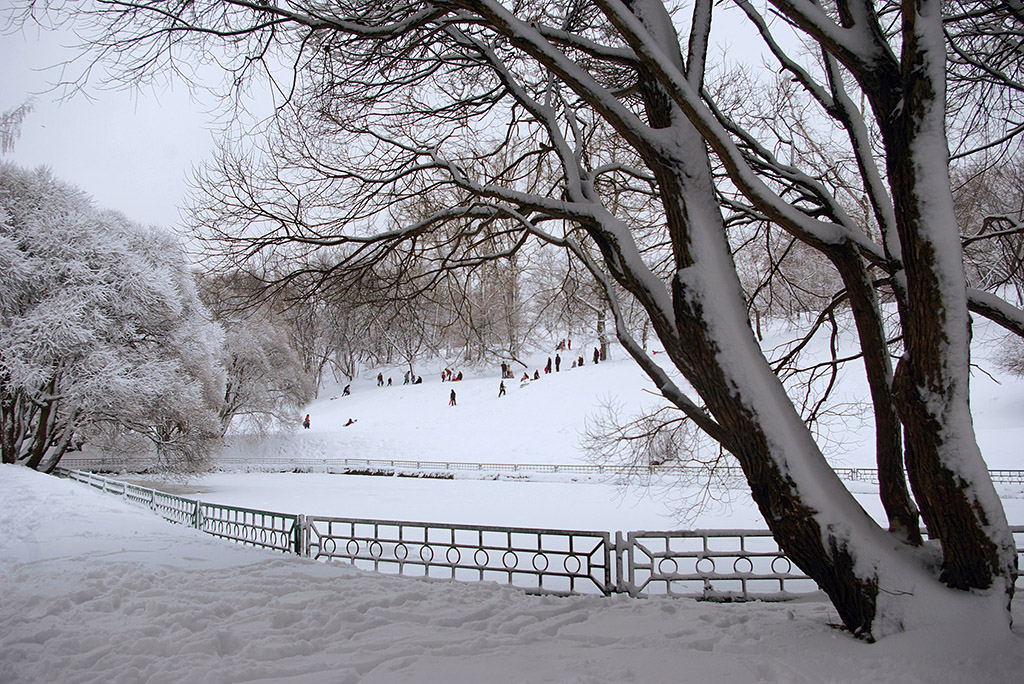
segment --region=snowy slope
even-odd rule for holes
[[[544,375],[542,369],[547,357],[538,357],[529,374],[541,369],[541,379],[521,388],[519,380],[505,380],[506,395],[499,398],[500,369],[464,370],[463,382],[441,382],[440,372],[423,375],[423,385],[402,385],[402,370],[383,370],[399,384],[378,388],[374,372],[352,383],[352,395],[345,397],[337,386],[320,393],[321,397],[302,412],[311,414],[312,429],[273,437],[260,453],[275,456],[517,463],[572,463],[581,461],[578,445],[587,417],[598,412],[603,401],[615,400],[634,412],[659,401],[643,390],[649,385],[633,362],[622,360],[568,370],[564,361],[561,372]],[[235,457],[251,453],[252,443],[242,440],[226,453]],[[457,406],[449,406],[450,390],[457,393]],[[350,418],[357,422],[344,428]]]
[[[441,382],[441,368],[418,368],[424,379],[423,385],[402,386],[404,368],[373,368],[352,383],[352,396],[341,396],[341,387],[328,387],[301,413],[311,415],[312,429],[285,432],[256,440],[240,434],[232,437],[225,456],[249,459],[363,458],[438,461],[559,464],[589,462],[580,447],[580,437],[605,404],[615,404],[624,418],[664,404],[643,372],[614,344],[610,360],[594,366],[585,352],[586,365],[572,370],[570,353],[563,354],[562,372],[543,375],[547,353],[529,358],[529,375],[540,369],[542,378],[520,388],[521,367],[516,370],[517,380],[505,380],[507,395],[499,398],[500,367],[465,368],[463,382]],[[975,325],[972,403],[978,440],[990,469],[1024,469],[1016,446],[1024,441],[1024,380],[1000,372],[992,359],[999,353],[999,329],[981,322]],[[830,457],[836,465],[874,468],[872,423],[852,415],[831,417],[822,427]],[[842,374],[836,399],[848,405],[868,400],[866,381],[854,363]],[[391,387],[377,387],[377,371],[397,383]],[[449,407],[449,391],[457,392],[457,406]],[[775,339],[787,332],[777,328]],[[582,348],[593,350],[593,341]],[[357,422],[344,428],[350,418]]]

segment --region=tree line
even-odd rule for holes
[[[299,423],[298,409],[312,400],[326,381],[352,381],[364,367],[403,366],[415,373],[418,364],[441,358],[473,363],[517,359],[542,331],[584,327],[593,315],[577,304],[579,286],[548,262],[546,268],[510,270],[493,266],[472,277],[451,278],[436,292],[414,292],[401,298],[378,283],[340,289],[320,284],[308,292],[298,278],[277,284],[237,270],[217,271],[194,266],[175,236],[159,228],[143,226],[119,214],[95,207],[90,197],[42,169],[31,171],[0,161],[0,419],[0,451],[3,463],[20,463],[49,473],[64,454],[89,446],[103,453],[131,455],[152,454],[154,468],[179,472],[204,470],[231,427],[261,432]]]

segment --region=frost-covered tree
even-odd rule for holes
[[[234,421],[262,432],[274,425],[298,425],[300,421],[299,409],[314,397],[315,385],[312,373],[304,368],[299,353],[292,347],[288,321],[276,313],[272,302],[259,300],[257,285],[241,277],[221,277],[210,276],[200,280],[203,300],[224,331],[224,340],[220,355],[220,362],[225,374],[223,397],[217,405],[222,434],[226,433]]]
[[[105,445],[138,448],[140,438],[166,468],[193,470],[199,468],[219,436],[215,410],[222,380],[217,358],[221,329],[211,323],[199,299],[180,244],[167,233],[134,224],[119,214],[96,209],[85,194],[54,179],[46,170],[28,171],[0,163],[0,444],[3,461],[50,471],[65,453],[92,439]]]
[[[83,35],[107,68],[129,80],[144,79],[215,54],[236,87],[268,71],[282,80],[273,91],[288,94],[269,129],[267,142],[227,151],[212,171],[196,212],[230,260],[277,253],[299,265],[303,253],[348,248],[323,276],[364,273],[397,254],[421,278],[476,267],[542,243],[563,249],[601,285],[620,342],[676,410],[735,459],[779,545],[830,597],[850,631],[870,639],[942,619],[1008,625],[1016,559],[1012,537],[974,436],[968,399],[970,310],[1021,334],[1024,314],[992,294],[967,287],[949,174],[950,147],[962,154],[1016,144],[1022,64],[1016,36],[1024,25],[1017,3],[871,0],[593,1],[410,0],[406,2],[198,0],[107,2],[77,4]],[[860,347],[855,358],[869,381],[881,496],[890,524],[875,523],[832,471],[814,434],[755,338],[731,249],[728,221],[738,211],[812,249],[842,287]],[[708,69],[711,25],[729,11],[762,35],[771,79],[780,70],[802,91],[807,106],[772,113],[804,117],[808,137],[845,148],[843,182],[779,144],[784,127],[735,118],[714,93]],[[626,322],[627,305],[642,308],[664,351],[668,371],[645,352]],[[426,194],[443,199],[412,222],[402,210]],[[893,303],[894,319],[887,322],[879,294]],[[864,199],[855,213],[848,206],[851,195]],[[922,519],[931,541],[918,534]]]
[[[12,150],[20,134],[22,124],[25,117],[32,111],[32,102],[27,102],[14,108],[0,113],[0,154],[8,153]]]
[[[299,425],[298,408],[312,400],[314,393],[313,381],[302,366],[299,357],[290,346],[286,328],[280,323],[261,316],[228,317],[218,319],[225,328],[224,365],[226,374],[224,398],[219,411],[222,427],[225,433],[235,419],[242,419],[259,429],[265,429],[272,424],[287,425]]]

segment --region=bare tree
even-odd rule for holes
[[[1011,120],[997,131],[969,125],[978,102],[1017,102],[1016,43],[1001,38],[1024,23],[1013,3],[771,0],[764,5],[735,0],[781,69],[800,88],[831,143],[841,139],[854,177],[839,180],[817,173],[806,155],[779,155],[771,144],[779,136],[731,117],[705,86],[710,29],[717,5],[697,0],[676,16],[658,0],[504,4],[498,0],[252,3],[248,0],[108,1],[82,9],[83,33],[95,57],[132,80],[214,53],[238,85],[266,70],[284,99],[262,149],[238,147],[214,169],[200,216],[228,258],[247,260],[270,253],[302,266],[317,249],[346,248],[324,277],[363,273],[388,260],[407,266],[428,289],[447,273],[507,258],[540,242],[563,248],[601,284],[620,343],[672,405],[735,459],[779,545],[828,594],[851,632],[873,639],[942,615],[1007,622],[1017,560],[1014,543],[973,434],[968,398],[969,310],[989,317],[1017,333],[1024,331],[1024,314],[996,296],[967,287],[948,169],[952,134],[958,154],[1012,143],[1020,130]],[[736,202],[828,264],[850,310],[861,349],[856,357],[869,381],[882,497],[890,529],[873,522],[832,471],[799,409],[757,344],[728,240],[727,214]],[[625,317],[628,301],[642,308],[673,369],[671,376],[637,342]],[[811,60],[790,52],[768,26],[769,11],[817,51]],[[432,197],[432,211],[412,222],[399,220],[402,210],[424,196]],[[922,552],[918,509],[942,560]],[[848,207],[853,183],[871,221]],[[878,292],[894,302],[895,321],[887,324]],[[901,355],[894,370],[889,326],[895,326]],[[957,109],[946,109],[946,92],[957,94]]]

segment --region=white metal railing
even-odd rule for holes
[[[498,474],[553,474],[621,476],[626,475],[677,475],[687,477],[703,477],[708,475],[707,468],[667,464],[643,466],[631,465],[577,464],[497,463],[388,459],[338,458],[318,459],[288,458],[256,459],[236,457],[216,457],[212,463],[216,466],[245,466],[289,470],[300,469],[340,473],[351,472],[388,474],[428,472],[435,473],[479,473],[483,476]],[[152,466],[151,462],[139,460],[91,458],[77,458],[72,455],[62,459],[61,465],[66,468],[89,470],[97,472],[141,472]],[[835,467],[835,471],[841,479],[878,484],[878,470],[873,468]],[[989,473],[994,483],[1013,484],[1024,484],[1024,470],[990,469]],[[715,469],[715,475],[726,480],[743,481],[742,471],[736,466],[720,466]]]
[[[628,532],[625,538],[624,550],[628,556],[625,566],[623,591],[634,596],[658,594],[727,598],[732,597],[766,596],[814,591],[818,588],[780,550],[770,532],[766,530],[684,530],[686,531]]]
[[[609,532],[548,529],[517,528],[360,519],[308,517],[308,556],[328,560],[340,559],[367,569],[413,576],[438,577],[460,580],[494,581],[526,589],[544,592],[575,593],[598,592],[609,595],[613,590],[610,536]]]
[[[779,598],[818,590],[816,586],[781,552],[768,530],[697,530],[616,532],[613,543],[609,532],[597,531],[505,527],[309,516],[206,503],[112,479],[89,472],[59,468],[57,473],[148,507],[166,519],[198,529],[219,538],[326,561],[343,561],[368,570],[412,576],[499,582],[530,591],[552,593],[624,593],[636,597],[656,595],[689,596],[716,599]],[[1012,526],[1020,568],[1024,571],[1024,526]],[[1018,584],[1024,574],[1018,569]]]

